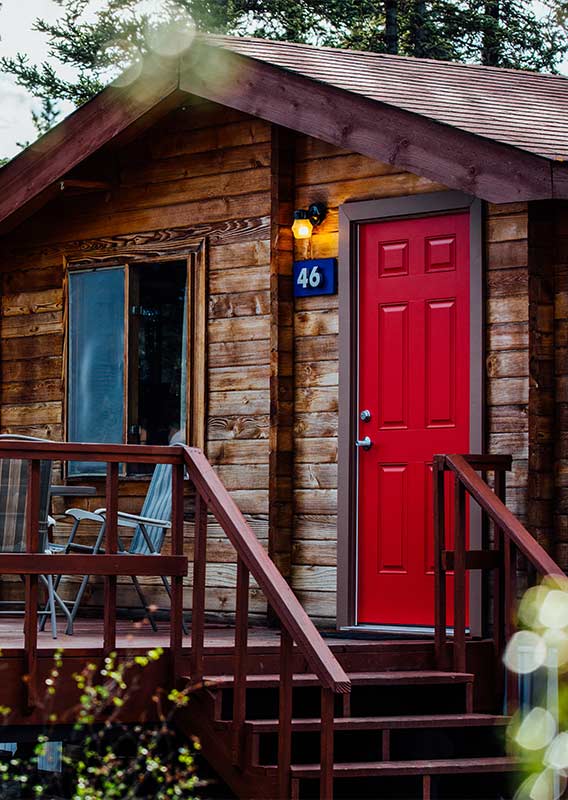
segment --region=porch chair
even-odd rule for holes
[[[29,464],[27,460],[7,458],[0,460],[0,553],[22,553],[26,551],[26,513]],[[39,551],[48,555],[52,552],[48,537],[48,530],[53,521],[49,514],[52,473],[52,461],[43,459],[40,463],[40,488]],[[48,598],[45,609],[39,612],[41,621],[40,628],[44,629],[46,618],[50,617],[53,638],[57,638],[56,603],[60,607],[67,620],[67,629],[71,634],[73,628],[71,614],[55,589],[52,575],[40,575],[39,580],[46,589]],[[0,441],[24,441],[47,442],[47,440],[22,435],[0,434]],[[25,614],[25,611],[11,609],[0,611],[1,615]],[[2,601],[1,605],[11,606],[20,605],[22,601]]]
[[[171,529],[172,497],[172,467],[168,464],[160,464],[155,467],[140,515],[118,512],[117,519],[118,527],[130,528],[134,530],[130,545],[127,549],[122,538],[118,536],[118,555],[139,555],[160,554],[167,530]],[[54,546],[58,552],[76,552],[93,554],[106,552],[103,547],[106,528],[106,508],[100,508],[92,512],[76,508],[66,510],[65,514],[74,520],[67,544]],[[74,541],[80,525],[85,520],[98,523],[100,527],[93,545],[78,544]],[[137,577],[130,576],[143,609],[154,631],[157,631],[157,626]],[[71,623],[75,620],[91,575],[85,575],[82,579],[78,592],[71,608]],[[161,576],[161,580],[171,601],[171,591],[169,582],[166,576]],[[60,575],[56,580],[54,588],[58,590]],[[184,621],[184,633],[188,632]]]

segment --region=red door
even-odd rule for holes
[[[358,623],[403,625],[433,625],[433,553],[431,464],[434,453],[469,453],[469,379],[470,369],[469,322],[469,214],[465,212],[409,220],[363,224],[360,229],[359,356],[359,412],[370,411],[370,421],[359,421],[359,439],[369,436],[373,443],[369,450],[358,447]]]

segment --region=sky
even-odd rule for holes
[[[28,53],[32,62],[39,63],[49,55],[45,37],[32,29],[34,20],[39,17],[53,22],[61,13],[61,7],[53,0],[0,0],[0,55],[12,56],[19,52]],[[22,87],[18,87],[11,78],[0,73],[0,157],[15,155],[19,150],[18,142],[27,142],[37,138],[31,117],[31,110],[38,101],[33,101]],[[568,61],[562,71],[568,74]],[[534,4],[537,9],[540,4],[538,0],[534,0]],[[62,110],[71,110],[71,104]]]
[[[32,30],[33,22],[38,16],[53,22],[61,12],[61,7],[51,0],[1,0],[0,15],[0,56],[14,56],[18,52],[29,53],[32,60],[39,62],[48,56],[48,50],[44,35]],[[19,151],[18,142],[26,142],[36,138],[36,133],[31,117],[31,111],[34,106],[34,102],[22,87],[18,87],[11,78],[0,73],[0,156],[11,156]]]

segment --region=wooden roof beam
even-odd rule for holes
[[[420,115],[327,85],[287,70],[200,42],[181,58],[180,89],[373,158],[492,202],[509,202],[551,198],[553,194],[551,163],[546,159],[510,146],[475,135]]]

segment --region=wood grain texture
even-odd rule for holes
[[[63,264],[84,268],[192,256],[192,291],[203,321],[191,364],[206,377],[207,398],[197,396],[192,379],[193,420],[208,406],[201,428],[191,428],[192,437],[202,438],[234,497],[262,540],[266,543],[269,509],[270,327],[271,301],[271,129],[268,124],[212,104],[194,106],[191,125],[185,112],[174,108],[125,147],[117,146],[107,166],[115,170],[108,193],[59,199],[36,213],[22,229],[0,241],[0,267],[2,278],[0,425],[3,430],[64,439]],[[207,613],[234,612],[235,573],[224,569],[235,557],[225,539],[218,539],[219,545],[211,548],[205,600]],[[138,514],[148,485],[120,480],[119,497],[120,510]],[[166,597],[151,577],[140,577],[151,600],[163,606]],[[94,577],[86,603],[103,605],[102,582]],[[136,602],[127,583],[117,581],[117,603]],[[251,589],[251,609],[254,614],[267,607],[254,585]],[[91,510],[104,504],[102,486],[100,496],[83,500],[83,506]],[[192,522],[187,523],[186,550],[193,551]],[[191,571],[185,587],[185,603],[191,607]],[[86,525],[79,541],[89,543],[94,533]],[[282,251],[291,254],[288,237],[282,236]],[[171,552],[168,538],[163,552]],[[290,357],[281,361],[288,368]]]

